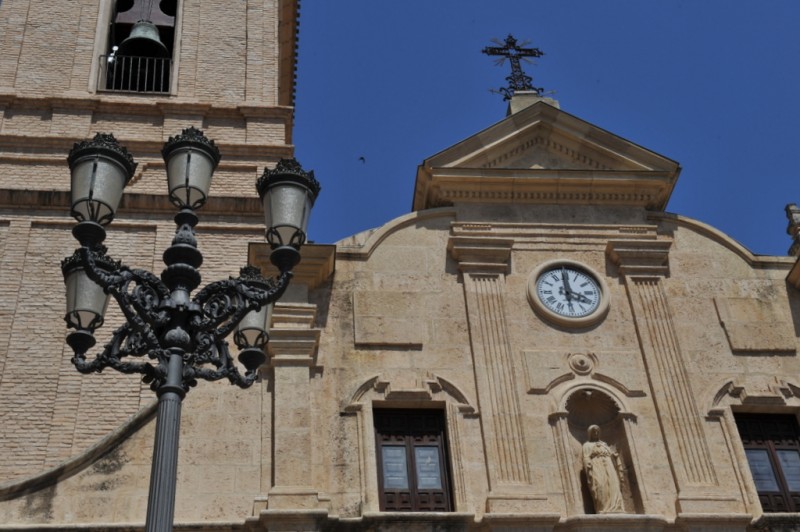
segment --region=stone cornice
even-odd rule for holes
[[[283,328],[293,328],[308,329],[312,328],[316,320],[317,306],[313,304],[277,302],[273,310],[271,327],[278,329]]]
[[[250,102],[240,105],[222,105],[217,103],[152,96],[147,97],[105,93],[98,94],[80,93],[63,93],[52,97],[34,96],[13,92],[0,93],[0,106],[22,109],[64,109],[93,110],[103,113],[130,114],[155,116],[176,115],[190,115],[231,117],[269,117],[287,120],[291,120],[294,111],[293,107],[282,105],[269,105]]]
[[[212,105],[209,103],[194,102],[174,100],[168,100],[166,101],[160,101],[156,102],[156,105],[163,115],[182,115],[191,114],[204,115],[211,109]]]
[[[309,290],[313,290],[329,279],[335,271],[336,245],[306,244],[301,249],[301,262],[293,268],[294,277],[291,283],[305,285]],[[278,271],[271,263],[269,259],[271,249],[266,243],[254,242],[249,244],[248,260],[249,264],[260,268],[264,275],[270,276],[277,275]]]
[[[269,332],[270,339],[268,345],[270,356],[270,366],[314,366],[316,362],[316,356],[321,334],[321,329],[313,328],[316,317],[317,309],[316,305],[300,303],[285,303],[279,302],[274,306],[271,326]]]
[[[514,243],[513,239],[504,238],[473,236],[451,236],[447,245],[448,252],[458,263],[459,269],[463,272],[469,273],[504,274],[509,270],[510,264],[511,250]]]
[[[0,189],[0,208],[18,208],[27,205],[43,210],[57,210],[64,213],[68,212],[70,203],[70,191],[64,190]],[[210,197],[206,205],[201,210],[200,215],[235,215],[239,217],[252,217],[260,221],[262,208],[258,198],[226,197],[217,195]],[[168,216],[175,214],[175,208],[170,202],[166,194],[147,194],[125,193],[120,204],[118,212],[122,212],[126,214],[147,213],[164,213]]]
[[[672,240],[628,240],[612,240],[607,243],[606,253],[609,260],[617,266],[622,275],[646,275],[665,276],[669,275],[668,253],[672,243]]]
[[[429,209],[422,211],[412,212],[394,219],[375,229],[362,232],[337,242],[337,260],[367,260],[371,255],[389,236],[406,227],[416,224],[422,225],[428,221],[440,218],[455,218],[455,210],[451,208],[444,208],[440,209]]]
[[[531,247],[538,243],[568,243],[572,246],[581,244],[606,245],[609,240],[623,239],[638,240],[636,239],[652,240],[657,237],[657,226],[652,224],[587,224],[565,223],[531,223],[497,222],[488,223],[478,222],[451,222],[451,234],[461,236],[501,238],[513,239],[515,248],[526,249]]]
[[[648,219],[659,224],[666,223],[688,228],[723,246],[736,254],[754,268],[791,268],[796,260],[793,256],[756,255],[726,234],[710,225],[688,217],[672,213],[658,212],[648,213]]]
[[[2,156],[3,162],[15,162],[12,160],[27,160],[31,157],[30,153],[58,153],[57,157],[36,157],[32,162],[45,162],[49,160],[57,160],[60,165],[66,160],[66,155],[75,142],[80,142],[84,137],[70,137],[62,135],[43,136],[39,135],[16,135],[0,134],[0,150],[6,154]],[[258,160],[287,158],[292,156],[294,151],[293,146],[289,145],[272,145],[240,143],[231,143],[215,139],[216,143],[223,153],[223,164],[232,157],[250,157]],[[158,153],[163,145],[161,141],[130,139],[126,138],[122,141],[128,150],[135,153],[154,152]],[[26,155],[6,155],[17,150]]]
[[[284,106],[266,106],[254,104],[250,105],[244,104],[246,105],[240,105],[236,108],[241,115],[246,118],[274,118],[283,119],[290,118],[293,112],[293,108]]]
[[[321,329],[286,328],[282,329],[275,328],[270,330],[270,339],[268,346],[270,357],[269,365],[273,367],[278,366],[305,366],[310,367],[315,366],[317,349],[319,344]]]
[[[96,100],[82,99],[59,97],[49,98],[47,102],[49,107],[55,110],[64,110],[68,109],[85,110],[96,110],[99,102]]]
[[[625,205],[659,210],[665,207],[674,184],[675,177],[666,171],[620,171],[533,169],[508,169],[420,168],[415,192],[414,209],[419,209],[465,203],[561,204],[590,205]]]

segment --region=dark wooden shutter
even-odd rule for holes
[[[443,412],[438,410],[418,410],[374,409],[374,418],[381,511],[452,511],[444,418]]]
[[[766,512],[793,512],[800,511],[800,426],[795,415],[749,414],[736,414],[735,419],[755,483],[762,509]]]

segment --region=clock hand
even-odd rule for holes
[[[561,270],[562,276],[562,280],[564,287],[568,303],[571,301],[572,297],[576,295],[576,293],[572,291],[569,283],[568,276],[566,270],[563,266]]]
[[[591,303],[591,299],[590,301],[585,295],[578,293],[573,292],[572,294],[579,302],[584,303]]]

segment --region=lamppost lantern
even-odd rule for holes
[[[237,327],[234,336],[234,341],[241,351],[238,359],[247,369],[256,369],[266,362],[265,349],[270,337],[268,333],[271,322],[274,303],[268,303],[246,314]],[[252,266],[248,266],[241,269],[240,274],[240,279],[244,280],[246,284],[264,290],[268,290],[272,287],[273,283],[261,275],[260,269]]]
[[[202,131],[193,127],[189,127],[183,130],[181,134],[174,137],[170,137],[163,147],[162,153],[167,169],[169,197],[173,204],[181,209],[198,209],[204,205],[208,197],[212,175],[221,158],[220,152],[213,140],[209,140]]]
[[[134,174],[137,164],[124,147],[120,146],[112,134],[97,133],[93,139],[74,144],[67,159],[71,172],[71,215],[79,222],[91,222],[104,226],[112,221],[122,196],[123,190]]]
[[[139,373],[158,396],[157,422],[146,524],[147,532],[171,531],[175,497],[180,410],[183,397],[200,379],[211,381],[227,378],[231,383],[246,389],[257,381],[259,368],[266,362],[266,347],[273,304],[287,289],[303,243],[309,214],[320,188],[312,172],[305,172],[295,160],[281,161],[275,170],[265,172],[256,185],[265,205],[269,205],[267,238],[272,248],[271,259],[281,273],[275,278],[265,279],[257,268],[244,267],[238,277],[212,282],[194,294],[202,279],[198,270],[204,261],[194,233],[198,218],[195,212],[207,202],[212,176],[220,160],[219,149],[198,129],[191,127],[165,142],[162,153],[166,166],[169,198],[179,210],[174,219],[177,227],[172,243],[162,254],[166,267],[159,277],[145,270],[130,268],[110,258],[102,244],[106,235],[105,227],[114,219],[124,188],[137,167],[132,157],[110,134],[99,133],[91,140],[76,144],[67,158],[72,175],[72,214],[78,222],[72,231],[81,246],[62,262],[67,301],[66,324],[71,330],[66,340],[75,353],[71,361],[81,373],[99,372],[108,367],[124,373]],[[114,298],[126,321],[111,334],[111,339],[93,359],[86,354],[95,344],[94,332],[102,326],[109,298]],[[228,343],[230,336],[240,350],[238,366],[231,355]]]
[[[272,249],[271,260],[279,269],[283,267],[293,267],[299,260],[299,248],[305,243],[307,227],[311,210],[321,188],[312,171],[308,172],[304,171],[296,159],[280,159],[274,170],[266,169],[256,183],[256,187],[262,202],[267,230],[266,238]]]
[[[102,326],[110,296],[104,292],[103,288],[89,278],[82,264],[80,252],[76,251],[73,255],[64,259],[61,264],[66,288],[66,311],[65,320],[69,327],[76,329],[68,338],[68,343],[76,350],[86,351],[95,344],[93,333],[96,328]],[[105,255],[105,246],[97,246],[89,252],[94,253],[94,261],[97,267],[107,273],[111,272],[120,265]]]

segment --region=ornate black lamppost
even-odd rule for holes
[[[158,395],[157,421],[146,525],[146,531],[171,531],[174,509],[181,402],[187,391],[201,379],[214,381],[224,378],[245,389],[255,382],[258,368],[266,361],[265,351],[272,304],[284,293],[292,276],[291,270],[300,260],[299,249],[304,242],[309,214],[320,188],[312,172],[305,173],[295,159],[281,160],[274,170],[265,170],[256,184],[266,215],[266,238],[272,249],[271,262],[281,271],[277,279],[265,279],[255,267],[243,268],[239,277],[213,282],[192,296],[202,280],[198,269],[204,260],[195,240],[196,211],[206,202],[212,175],[220,159],[219,149],[198,130],[190,127],[164,144],[162,152],[166,165],[170,200],[180,210],[175,217],[177,228],[172,244],[162,255],[166,266],[159,278],[148,271],[126,267],[106,256],[104,227],[112,221],[126,185],[137,167],[132,157],[110,134],[97,134],[94,139],[75,144],[68,157],[72,178],[71,214],[78,222],[72,231],[81,246],[62,263],[67,295],[66,321],[71,331],[66,340],[76,355],[71,360],[81,373],[101,372],[107,366],[124,373],[140,373]],[[95,358],[87,361],[86,352],[95,345],[94,330],[102,325],[109,296],[114,298],[127,319]],[[230,355],[226,338],[232,334],[240,353],[238,359],[246,370],[242,376]]]

